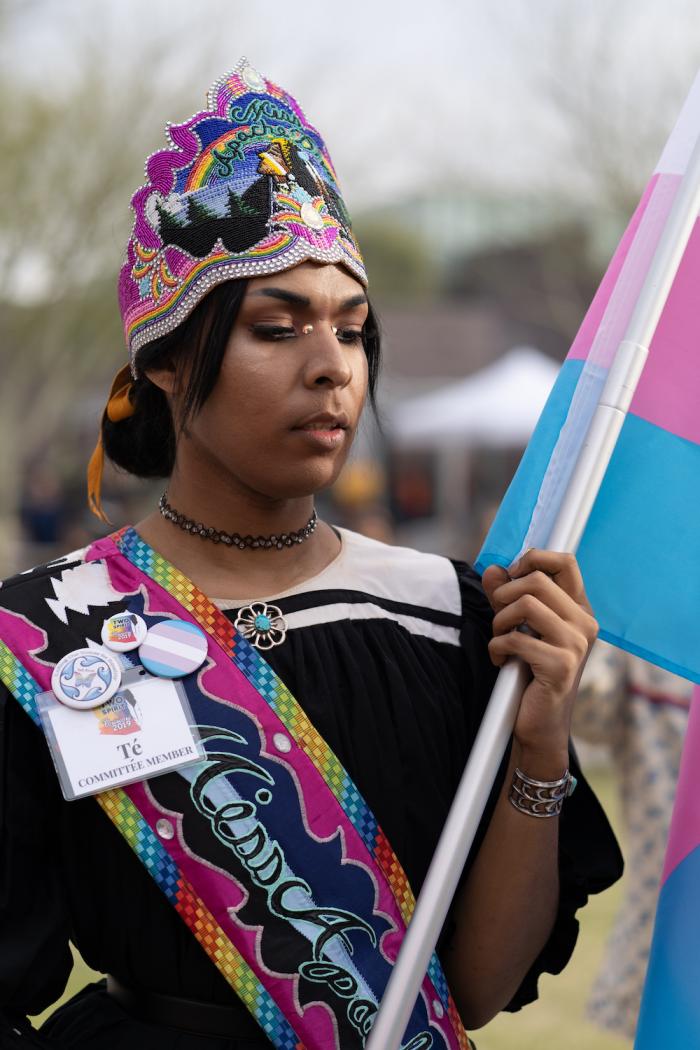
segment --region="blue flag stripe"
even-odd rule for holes
[[[700,684],[700,446],[629,414],[623,428],[577,554],[587,590],[604,638]]]
[[[490,564],[509,565],[520,549],[528,530],[542,481],[561,430],[566,418],[573,395],[585,363],[580,360],[566,360],[563,365],[516,473],[507,491],[495,520],[476,562],[477,569],[481,572]]]
[[[660,893],[650,958],[634,1050],[690,1050],[698,1045],[700,1026],[700,911],[697,905],[700,882],[700,848],[693,850],[669,876]]]
[[[700,446],[630,414],[624,425],[578,551],[585,584],[604,639],[700,684]],[[478,559],[479,571],[494,562],[507,566],[519,552],[527,531],[543,477],[583,364],[580,360],[566,362]]]

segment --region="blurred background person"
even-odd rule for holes
[[[42,464],[38,463],[28,469],[25,477],[20,501],[19,514],[22,527],[28,561],[47,561],[59,550],[63,541],[66,522],[66,512],[65,497],[60,480],[55,473]]]
[[[587,1006],[587,1015],[602,1028],[633,1039],[651,943],[654,918],[693,683],[598,640],[588,660],[574,708],[573,730],[576,739],[607,749],[619,791],[622,820],[621,834],[626,867],[624,893]]]

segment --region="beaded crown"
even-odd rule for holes
[[[119,282],[119,300],[133,372],[136,352],[147,343],[179,326],[213,286],[233,278],[257,276],[282,271],[306,260],[344,264],[365,286],[368,279],[340,192],[330,155],[318,131],[308,122],[297,102],[242,58],[234,70],[216,82],[208,93],[207,108],[183,123],[166,127],[171,146],[151,155],[146,162],[146,182],[131,199],[135,220]]]

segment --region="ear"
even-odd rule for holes
[[[158,387],[169,397],[174,396],[177,390],[178,384],[178,379],[173,362],[169,362],[161,368],[150,369],[146,370],[144,374],[152,383]]]

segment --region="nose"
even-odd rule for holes
[[[347,350],[337,338],[337,329],[329,324],[317,323],[305,336],[304,342],[308,348],[305,367],[305,381],[307,386],[314,387],[324,386],[337,387],[345,387],[352,381],[353,371]]]

